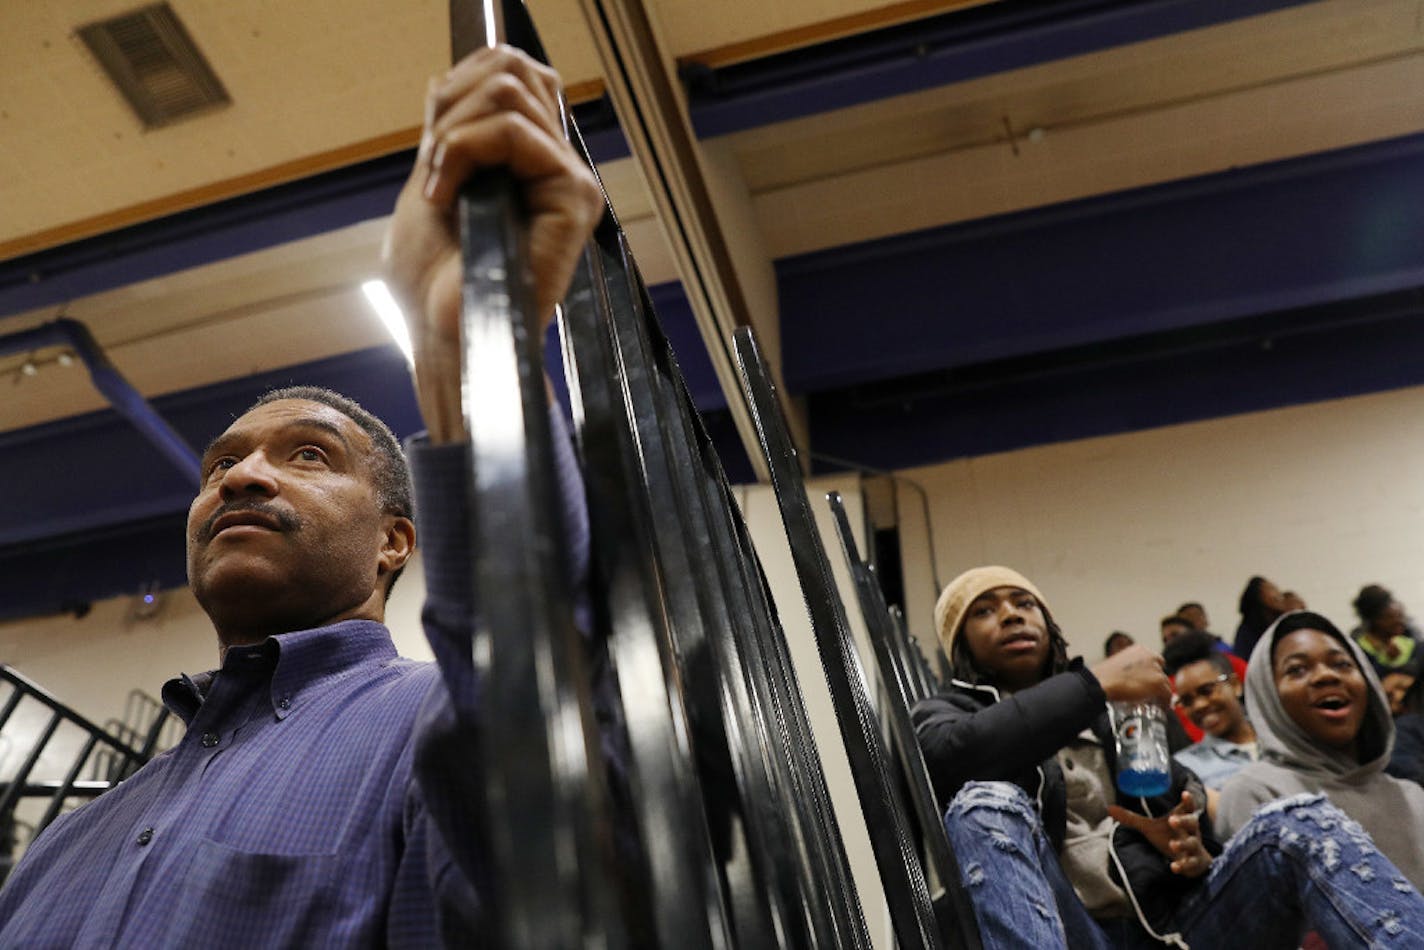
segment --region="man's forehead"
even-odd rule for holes
[[[1032,596],[1031,592],[1019,587],[1008,585],[995,587],[981,593],[974,598],[974,601],[985,599],[995,600],[1020,594]]]
[[[344,413],[324,403],[303,399],[280,399],[257,406],[240,416],[221,434],[214,440],[214,444],[245,436],[301,428],[324,430],[338,437],[354,448],[369,449],[372,444],[369,436],[356,422]]]

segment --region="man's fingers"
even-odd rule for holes
[[[1169,845],[1171,852],[1170,868],[1174,873],[1190,877],[1195,877],[1205,873],[1211,866],[1212,858],[1203,846],[1199,838],[1173,839]]]
[[[438,147],[455,129],[488,115],[504,112],[518,112],[545,131],[553,139],[563,139],[563,133],[556,110],[522,79],[507,72],[497,71],[491,73],[440,111],[427,131],[433,147]]]
[[[434,146],[424,192],[427,199],[442,208],[452,203],[460,188],[474,170],[484,167],[508,166],[517,177],[526,182],[570,172],[569,157],[561,144],[520,112],[490,115],[453,130]]]
[[[1172,872],[1179,875],[1192,878],[1201,876],[1209,870],[1212,860],[1210,856],[1204,852],[1172,861],[1169,866]]]
[[[434,84],[431,91],[430,102],[433,118],[437,121],[456,103],[495,74],[504,73],[515,78],[539,99],[548,115],[558,116],[560,84],[558,75],[551,69],[535,61],[524,52],[512,47],[503,46],[477,50],[456,64]]]
[[[517,110],[556,139],[565,138],[560,117],[560,83],[557,73],[531,59],[527,54],[510,46],[476,50],[441,76],[432,77],[426,92],[423,131],[417,159],[418,165],[425,167],[442,140],[461,124],[500,110]]]

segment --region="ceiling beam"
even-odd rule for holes
[[[787,398],[780,374],[778,304],[770,261],[760,249],[750,197],[728,153],[709,157],[695,138],[673,58],[659,39],[650,10],[641,0],[613,3],[602,0],[581,0],[606,76],[608,91],[667,238],[683,286],[742,442],[760,480],[768,477],[735,366],[731,345],[732,332],[740,326],[751,326],[772,347],[770,356],[784,410],[804,459],[807,453],[805,414]],[[737,247],[728,238],[735,232]]]

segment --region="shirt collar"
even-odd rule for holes
[[[276,635],[257,645],[230,648],[226,651],[221,669],[193,675],[182,674],[163,685],[162,696],[165,705],[187,724],[196,715],[216,675],[221,672],[267,673],[271,676],[270,699],[275,717],[282,720],[298,704],[303,690],[365,662],[394,660],[398,655],[388,629],[382,623],[368,620],[347,620],[317,628]]]
[[[1223,758],[1229,758],[1241,755],[1250,756],[1249,748],[1216,736],[1205,731],[1199,744],[1204,751],[1209,751]]]

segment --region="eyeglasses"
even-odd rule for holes
[[[1207,701],[1214,695],[1218,688],[1230,678],[1230,674],[1222,673],[1213,680],[1189,692],[1175,696],[1172,701],[1174,706],[1184,709],[1189,709],[1198,700]]]

